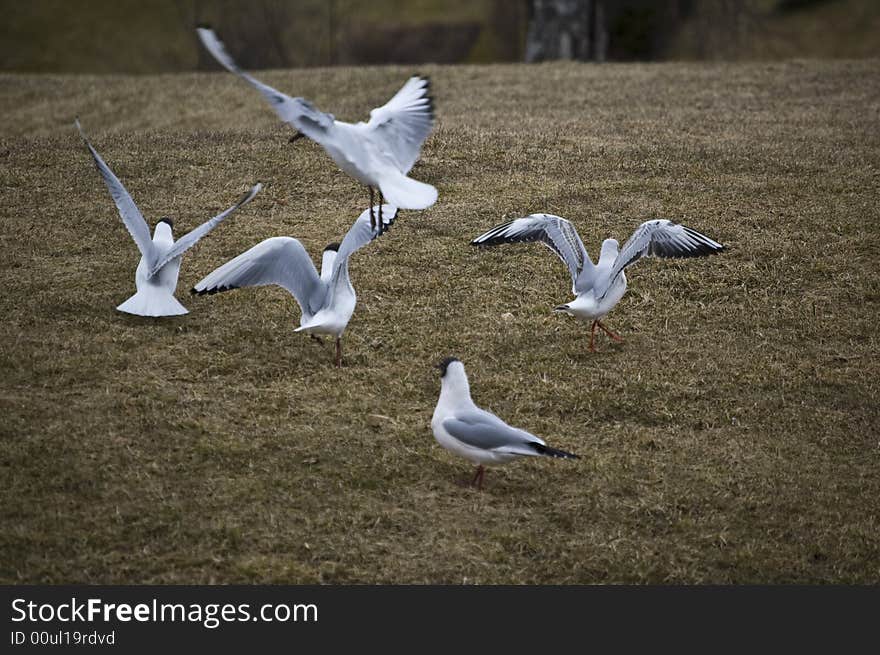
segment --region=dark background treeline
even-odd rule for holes
[[[215,68],[195,40],[192,25],[208,21],[218,29],[241,63],[248,68],[268,68],[395,63],[479,63],[568,58],[603,61],[724,59],[729,60],[804,57],[870,57],[880,55],[880,3],[875,0],[253,0],[247,3],[235,0],[1,0],[3,19],[0,29],[0,68],[9,71],[50,72],[167,72]]]

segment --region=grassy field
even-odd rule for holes
[[[0,581],[11,583],[615,583],[880,582],[880,433],[878,343],[880,184],[880,65],[870,60],[765,64],[430,67],[440,119],[413,174],[439,188],[440,202],[425,212],[404,212],[388,234],[356,255],[350,266],[359,302],[345,339],[345,367],[333,369],[331,351],[294,332],[299,310],[280,288],[248,289],[210,297],[189,297],[188,288],[214,267],[270,235],[296,235],[316,257],[367,205],[366,191],[342,174],[313,142],[287,143],[288,131],[248,86],[229,74],[142,76],[0,76],[2,217],[0,395]],[[475,251],[468,240],[503,219],[538,211],[554,212],[573,220],[594,258],[604,237],[626,238],[640,222],[655,215],[677,219],[727,244],[728,252],[708,260],[643,261],[630,271],[630,291],[606,322],[627,340],[618,346],[603,337],[590,355],[585,326],[550,309],[570,299],[570,283],[561,264],[539,244]],[[151,222],[170,214],[179,235],[230,204],[256,179],[267,186],[251,205],[219,228],[184,257],[178,296],[192,311],[187,317],[148,321],[114,311],[133,291],[137,252],[72,125],[75,114]],[[428,425],[440,387],[435,362],[452,353],[465,361],[476,402],[581,457],[581,461],[527,460],[489,471],[483,493],[457,485],[473,468],[437,446]],[[313,99],[342,119],[357,120],[395,91],[410,70],[369,68],[266,72],[266,82]]]

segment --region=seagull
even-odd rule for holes
[[[371,216],[379,211],[380,207],[371,207],[359,216],[341,242],[328,245],[323,252],[320,276],[300,240],[290,237],[273,237],[265,240],[213,271],[194,286],[191,292],[199,295],[216,293],[242,287],[278,285],[293,295],[301,309],[300,326],[293,331],[304,331],[312,335],[332,335],[336,341],[336,366],[341,367],[341,337],[354,311],[356,295],[348,274],[348,259],[356,251],[385,232],[395,220],[397,208],[386,204],[382,210],[380,227],[371,226]]]
[[[258,182],[233,206],[202,224],[175,241],[172,234],[173,221],[166,217],[159,220],[151,237],[148,225],[126,189],[89,142],[77,118],[75,124],[99,171],[115,203],[121,217],[141,253],[141,258],[135,273],[137,293],[116,308],[122,312],[136,315],[156,317],[182,315],[189,312],[173,295],[177,284],[182,255],[226,218],[252,200],[263,186]]]
[[[545,456],[569,459],[579,459],[578,455],[548,447],[543,440],[526,431],[510,426],[495,415],[477,406],[471,397],[468,379],[463,363],[455,357],[447,357],[438,364],[441,374],[441,391],[431,422],[433,433],[438,443],[446,449],[467,459],[478,465],[471,483],[481,489],[485,472],[484,465],[501,465],[523,456]]]
[[[653,255],[665,258],[676,258],[705,256],[721,252],[725,246],[688,227],[663,219],[648,220],[640,225],[621,249],[616,239],[604,239],[598,263],[593,264],[576,230],[569,221],[556,215],[540,213],[516,219],[497,226],[474,239],[470,245],[485,247],[506,243],[540,241],[551,249],[569,269],[573,281],[572,293],[576,295],[575,301],[555,307],[553,311],[564,312],[584,321],[592,321],[589,350],[595,353],[594,340],[597,326],[616,341],[623,342],[622,338],[606,327],[601,321],[621,299],[628,287],[624,269],[643,257]]]
[[[272,106],[278,116],[299,131],[290,142],[304,135],[320,144],[340,168],[369,189],[371,209],[374,202],[374,190],[379,189],[379,212],[385,199],[398,208],[418,210],[425,209],[434,204],[438,195],[435,187],[412,179],[407,175],[419,157],[421,146],[433,128],[434,120],[433,98],[429,94],[429,78],[418,75],[411,76],[398,92],[384,105],[371,111],[369,121],[352,124],[336,120],[332,114],[321,112],[309,101],[300,97],[290,97],[252,77],[235,63],[214,31],[209,26],[199,26],[196,31],[202,43],[218,62],[228,70],[240,76],[258,90]],[[371,225],[375,226],[382,221],[371,214]]]

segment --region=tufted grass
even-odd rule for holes
[[[440,118],[413,176],[438,186],[441,200],[425,212],[403,212],[392,230],[351,260],[358,305],[345,337],[345,367],[332,368],[332,352],[291,331],[298,323],[297,305],[279,289],[247,289],[210,297],[190,297],[185,291],[214,267],[270,235],[296,235],[314,255],[340,237],[367,203],[367,195],[310,142],[287,143],[288,132],[249,87],[227,73],[101,77],[0,75],[0,248],[0,482],[0,580],[9,583],[880,583],[880,430],[878,357],[880,132],[880,65],[872,60],[759,64],[577,65],[430,67]],[[655,215],[676,219],[728,245],[727,253],[707,260],[643,261],[630,271],[630,290],[606,322],[627,340],[620,346],[601,336],[596,354],[588,354],[586,326],[550,310],[571,297],[567,274],[550,252],[535,244],[476,251],[467,240],[503,219],[536,211],[554,212],[574,221],[594,257],[604,236],[625,239],[640,222]],[[178,295],[192,314],[162,321],[120,315],[113,308],[133,293],[137,253],[71,124],[75,114],[150,221],[169,214],[179,235],[230,204],[257,179],[267,188],[247,207],[184,256]],[[436,445],[428,426],[440,385],[433,364],[451,353],[465,361],[476,401],[558,447],[581,454],[579,462],[532,459],[489,471],[483,493],[456,485],[473,469]],[[266,72],[264,80],[354,121],[390,96],[411,70],[391,67]]]

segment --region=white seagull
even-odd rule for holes
[[[540,241],[552,250],[568,267],[573,281],[572,291],[577,297],[571,302],[555,307],[554,311],[564,312],[584,321],[592,321],[589,350],[593,352],[596,327],[600,328],[616,341],[623,341],[600,321],[621,299],[628,287],[624,269],[643,257],[652,255],[667,258],[694,257],[715,254],[725,249],[723,245],[688,227],[664,219],[650,220],[641,224],[621,249],[616,239],[603,240],[598,264],[593,264],[576,230],[568,220],[555,215],[540,213],[513,220],[497,226],[474,239],[471,244],[477,246],[492,246],[504,243]]]
[[[293,331],[304,331],[312,335],[330,335],[336,338],[336,366],[341,367],[341,337],[354,311],[356,300],[356,294],[349,277],[348,260],[353,253],[385,232],[395,219],[398,210],[393,206],[385,205],[379,227],[371,227],[371,216],[381,208],[375,207],[365,210],[354,223],[340,244],[333,243],[324,248],[320,275],[300,241],[291,237],[273,237],[265,240],[213,271],[193,287],[192,294],[211,294],[242,287],[278,285],[293,295],[301,309],[300,326]]]
[[[477,406],[472,400],[467,376],[462,361],[453,357],[448,357],[438,364],[441,371],[441,391],[431,422],[433,433],[439,444],[448,450],[479,465],[471,482],[481,489],[486,465],[501,465],[523,456],[547,456],[559,458],[580,459],[578,455],[548,447],[544,441],[528,432],[510,426],[495,415]]]
[[[137,293],[117,307],[119,311],[142,316],[162,317],[187,314],[188,310],[174,298],[180,268],[182,255],[230,215],[251,201],[263,186],[259,182],[234,205],[175,241],[172,233],[173,221],[164,217],[156,224],[152,238],[148,225],[126,189],[89,142],[77,118],[75,124],[97,167],[117,207],[119,214],[141,253],[141,258],[136,271],[135,280]]]
[[[340,168],[369,189],[371,209],[374,201],[374,189],[379,188],[379,210],[385,200],[397,208],[418,210],[427,208],[434,204],[438,195],[435,187],[412,179],[407,175],[419,157],[421,146],[433,128],[434,118],[433,98],[429,94],[429,79],[417,75],[411,77],[386,104],[370,111],[370,121],[353,124],[336,120],[332,114],[321,112],[304,98],[288,96],[254,78],[235,63],[213,30],[205,25],[196,29],[201,42],[222,66],[246,80],[264,96],[281,119],[299,131],[290,141],[303,135],[320,144]],[[371,224],[376,225],[376,218],[371,215]]]

